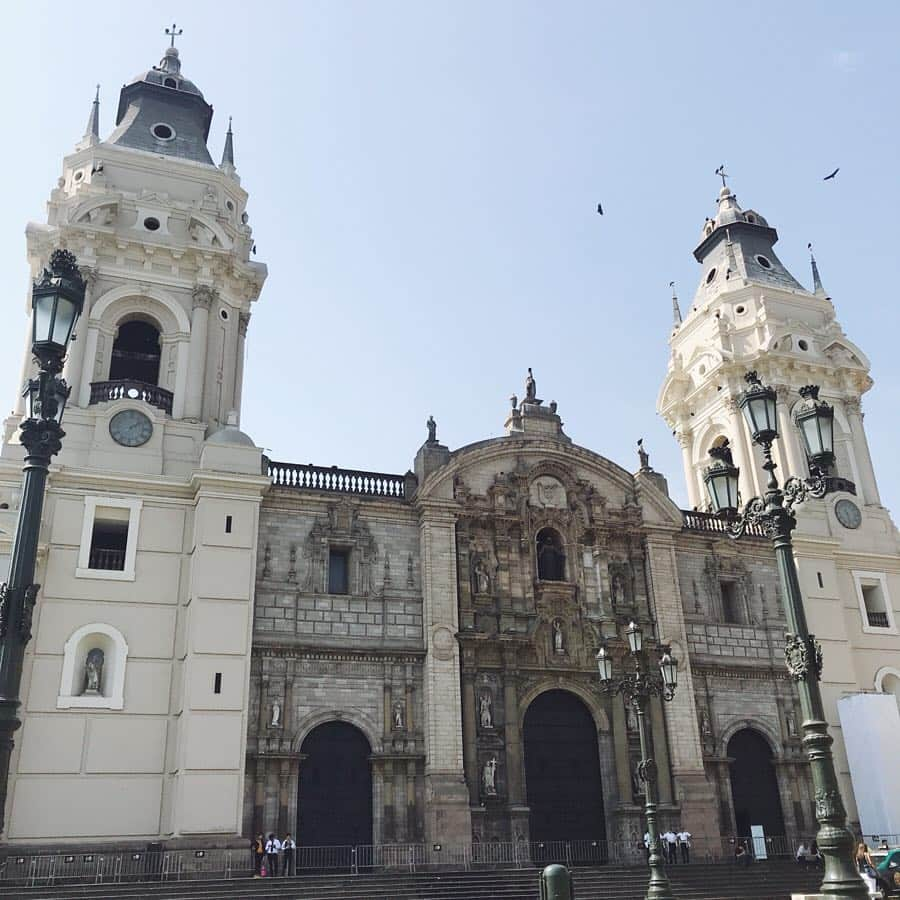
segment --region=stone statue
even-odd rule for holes
[[[637,443],[638,452],[640,463],[640,469],[645,470],[650,468],[649,461],[649,453],[643,448],[643,438],[640,438]]]
[[[427,425],[428,435],[428,443],[432,444],[437,442],[436,434],[437,424],[433,417],[430,414],[426,424]]]
[[[101,694],[102,674],[104,663],[104,653],[102,649],[98,648],[93,648],[88,652],[85,667],[85,687],[83,693],[89,695],[97,695]]]
[[[476,560],[474,569],[476,592],[480,594],[489,594],[491,589],[490,577],[482,560],[480,558]]]
[[[404,707],[402,703],[398,701],[393,704],[393,726],[394,730],[402,730],[405,728],[404,713]]]
[[[525,385],[526,391],[525,402],[532,403],[536,400],[536,383],[531,368],[529,367]]]
[[[281,727],[281,706],[277,701],[272,704],[271,711],[270,727],[274,728]]]
[[[709,717],[705,710],[701,710],[700,717],[700,726],[701,736],[704,738],[708,738],[712,737],[711,727]]]
[[[626,728],[629,733],[637,733],[638,727],[636,712],[631,704],[626,702],[625,706],[626,720]]]
[[[635,796],[643,796],[645,792],[643,780],[640,771],[640,761],[634,763],[634,766],[631,775],[632,785],[632,789]]]
[[[479,702],[479,707],[480,723],[483,728],[493,728],[492,705],[492,698],[490,693],[486,691],[480,695]]]
[[[553,640],[554,652],[560,654],[565,652],[564,643],[564,637],[562,623],[558,618],[553,623]]]
[[[496,756],[491,756],[484,764],[482,776],[484,789],[487,795],[497,795],[496,784],[496,772],[498,763]]]
[[[625,601],[624,579],[620,573],[616,573],[613,578],[612,583],[612,601],[614,606],[622,605]]]
[[[793,712],[789,711],[785,715],[788,737],[797,737],[798,734],[796,722]]]

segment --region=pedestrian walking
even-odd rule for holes
[[[254,877],[262,877],[262,872],[263,864],[265,857],[265,841],[263,835],[260,833],[252,843],[252,851],[254,859],[254,869],[255,873]]]
[[[296,844],[292,838],[290,833],[287,833],[282,843],[282,851],[283,855],[282,872],[282,876],[290,876],[296,874],[295,864],[296,852]]]
[[[681,855],[681,862],[684,864],[688,864],[690,860],[691,834],[687,830],[683,828],[676,834]]]

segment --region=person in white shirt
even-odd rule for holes
[[[671,865],[677,864],[678,860],[677,841],[677,836],[670,828],[665,835],[667,843],[668,853],[668,863]]]
[[[681,854],[681,862],[685,864],[689,863],[690,859],[690,849],[691,833],[682,827],[682,830],[677,833],[676,835]]]
[[[282,846],[280,840],[276,837],[274,833],[270,833],[267,840],[266,845],[267,873],[268,877],[274,877],[278,875],[278,861]]]
[[[296,874],[295,863],[296,845],[289,832],[282,843],[283,860],[282,865],[282,876],[287,876]]]

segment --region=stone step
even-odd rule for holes
[[[321,900],[535,900],[538,893],[538,869],[516,869],[480,872],[407,873],[367,875],[303,875],[286,878],[210,880],[157,883],[147,882],[0,888],[0,897],[29,898],[33,900],[106,900],[113,897],[182,900]],[[792,892],[814,891],[822,876],[799,870],[793,863],[771,862],[739,870],[728,864],[673,867],[669,873],[678,900],[787,900]],[[648,874],[644,868],[598,867],[573,871],[578,900],[644,900]]]

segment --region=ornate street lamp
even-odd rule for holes
[[[720,445],[709,448],[709,455],[715,461],[707,469],[704,476],[704,481],[712,500],[714,510],[733,515],[737,510],[739,499],[738,487],[739,475],[739,469],[734,466],[730,447],[727,440]]]
[[[653,671],[650,654],[644,647],[642,629],[633,620],[625,631],[634,670],[616,678],[613,674],[613,661],[606,647],[601,645],[596,656],[600,685],[609,694],[620,694],[636,715],[640,743],[641,759],[638,769],[638,775],[645,785],[645,813],[649,838],[649,858],[650,878],[646,900],[675,900],[666,872],[661,853],[656,818],[657,804],[657,768],[653,755],[652,733],[645,723],[645,714],[651,697],[660,696],[667,701],[673,700],[677,683],[677,664],[668,648],[661,648],[661,654],[657,662],[659,672]]]
[[[83,305],[84,283],[74,256],[66,250],[56,250],[32,290],[33,343],[32,350],[39,367],[38,376],[26,383],[25,392],[28,402],[28,416],[21,424],[21,442],[25,450],[22,498],[12,551],[7,581],[0,586],[0,831],[3,830],[10,761],[16,731],[21,725],[18,715],[19,696],[24,650],[31,637],[32,616],[39,585],[33,583],[46,480],[51,458],[60,451],[63,435],[61,420],[69,389],[60,375],[69,341]]]
[[[809,462],[822,474],[827,474],[834,462],[833,442],[834,408],[824,401],[818,399],[819,389],[818,385],[808,385],[800,388],[801,401],[794,412],[794,420],[800,433]]]
[[[751,499],[737,519],[726,525],[725,532],[733,539],[741,538],[749,526],[758,525],[773,542],[789,628],[785,650],[788,671],[798,687],[803,715],[803,743],[809,760],[814,786],[816,816],[819,828],[816,838],[825,863],[821,893],[835,900],[862,900],[870,895],[853,861],[855,841],[846,824],[846,815],[835,771],[831,747],[833,740],[829,734],[819,684],[823,661],[821,646],[809,632],[793,552],[791,534],[796,525],[793,506],[809,498],[822,498],[828,491],[828,481],[824,469],[833,462],[832,441],[833,408],[818,399],[818,388],[810,385],[801,391],[805,402],[795,415],[813,468],[811,478],[789,477],[781,488],[774,474],[776,466],[772,456],[772,443],[777,437],[775,391],[762,385],[755,371],[745,375],[749,387],[740,400],[740,405],[755,443],[762,447],[765,461],[763,467],[769,474],[765,495]],[[716,511],[734,513],[719,506],[717,493],[710,489],[710,498]]]

